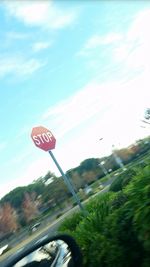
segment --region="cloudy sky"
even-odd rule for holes
[[[47,153],[40,150],[33,145],[30,135],[33,126],[43,125],[50,129],[57,139],[56,149],[53,151],[64,171],[76,166],[85,159],[91,157],[99,157],[111,153],[112,143],[117,147],[127,146],[136,140],[149,134],[149,129],[140,127],[145,108],[150,106],[150,54],[149,50],[150,44],[150,1],[36,1],[14,0],[12,1],[0,1],[0,8],[0,98],[1,102],[0,113],[1,130],[0,135],[0,197],[13,188],[17,186],[25,185],[51,170],[58,174],[53,162]],[[99,141],[102,136],[103,140]]]

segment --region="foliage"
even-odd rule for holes
[[[147,124],[150,124],[150,108],[147,108],[145,111],[144,118],[145,119],[141,121]]]
[[[73,231],[77,228],[76,227],[79,223],[84,217],[82,216],[84,215],[79,212],[75,213],[71,216],[72,217],[65,219],[67,220],[64,220],[62,225],[60,226],[59,230],[62,231],[68,232]]]
[[[89,171],[94,170],[97,168],[100,168],[98,167],[99,161],[99,159],[91,158],[89,159],[87,159],[80,163],[80,165],[78,169],[78,172],[81,174],[85,172],[85,171]]]
[[[122,173],[120,174],[119,175],[113,182],[110,187],[110,191],[117,192],[121,190],[131,181],[132,177],[134,177],[136,175],[136,171],[133,169],[130,168],[128,169]]]
[[[7,194],[1,199],[1,204],[2,204],[6,202],[12,203],[11,204],[14,208],[19,209],[22,207],[22,203],[24,196],[25,192],[28,192],[29,194],[35,192],[37,196],[38,195],[42,194],[44,191],[45,186],[42,180],[38,180],[27,186],[22,187],[18,187],[11,191]]]
[[[148,251],[149,248],[150,250],[150,228],[148,227],[150,220],[150,167],[148,166],[142,170],[134,179],[132,183],[125,189],[125,193],[127,194],[129,199],[125,206],[126,210],[133,210],[133,206],[134,207],[133,220],[135,230],[138,234],[138,236],[139,240],[143,242],[144,248]]]
[[[49,201],[57,204],[57,205],[61,204],[64,200],[68,198],[69,195],[70,197],[70,193],[67,188],[62,178],[55,178],[53,182],[49,184],[45,187],[45,191],[43,195],[42,194],[42,199],[43,203],[45,202],[49,202]]]
[[[150,266],[150,230],[149,226],[150,216],[150,184],[149,186],[150,167],[147,167],[141,170],[129,169],[128,174],[132,179],[124,188],[122,186],[122,191],[116,193],[110,192],[104,195],[96,197],[88,203],[87,208],[89,214],[86,218],[82,217],[79,221],[79,213],[76,218],[75,215],[67,221],[67,220],[61,225],[60,230],[64,232],[66,231],[75,237],[75,238],[82,250],[84,258],[84,266],[89,267],[95,267],[99,266],[106,267],[146,267]],[[127,173],[126,171],[126,175],[124,173],[124,178],[126,177]]]
[[[18,229],[19,226],[17,220],[17,214],[14,208],[13,209],[9,203],[5,203],[0,209],[0,235],[1,235],[14,232]]]
[[[22,206],[23,211],[26,222],[30,222],[31,221],[35,218],[37,217],[38,213],[38,211],[35,201],[34,201],[29,193],[25,193],[24,200]]]
[[[77,191],[81,188],[84,188],[85,184],[87,183],[79,173],[78,166],[77,168],[71,169],[66,172],[66,175],[71,179],[72,183],[73,184],[76,191]]]
[[[144,115],[145,119],[150,120],[150,108],[147,108],[145,112],[145,117]]]
[[[3,204],[8,202],[12,204],[11,205],[15,208],[18,208],[22,203],[22,198],[23,200],[24,193],[26,189],[26,187],[19,187],[15,188],[15,189],[11,191],[7,194],[1,199],[1,203],[3,206]]]

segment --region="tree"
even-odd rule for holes
[[[150,108],[147,108],[145,111],[144,118],[145,119],[141,121],[147,124],[150,124]]]
[[[79,175],[80,175],[81,179],[85,180],[84,181],[84,184],[89,184],[93,182],[100,176],[101,170],[99,166],[100,160],[97,158],[91,158],[87,159],[80,163],[80,165],[76,168]]]
[[[145,118],[146,120],[150,120],[150,108],[147,108],[145,112]]]
[[[15,189],[11,191],[7,194],[1,199],[1,203],[2,205],[7,202],[9,202],[13,207],[17,209],[21,207],[22,203],[22,200],[24,196],[25,188],[27,187],[19,187],[15,188]]]
[[[22,201],[24,198],[25,191],[26,192],[30,193],[28,194],[36,193],[37,196],[44,193],[45,187],[45,185],[42,179],[37,179],[39,180],[35,181],[27,186],[19,187],[16,188],[11,191],[2,198],[0,202],[2,203],[0,204],[6,203],[4,202],[9,202],[15,209],[20,210],[22,207]]]
[[[59,206],[60,204],[70,196],[70,193],[63,180],[61,176],[60,178],[55,178],[53,182],[49,184],[45,187],[45,192],[42,196],[42,199],[43,203],[54,203]]]
[[[77,168],[79,168],[78,170],[81,175],[82,175],[83,172],[91,171],[97,169],[99,169],[99,159],[94,158],[90,158],[88,159],[87,159],[80,163],[80,166]]]
[[[70,178],[75,189],[77,191],[81,188],[83,188],[85,186],[86,182],[83,177],[82,178],[78,171],[78,166],[77,168],[71,169],[66,172],[66,175]]]
[[[19,226],[17,220],[17,214],[15,210],[10,204],[11,203],[3,203],[5,204],[1,207],[0,212],[0,232],[4,234],[7,233],[12,233],[17,231],[15,230],[17,230]]]
[[[26,221],[26,222],[30,222],[31,221],[35,218],[37,217],[38,213],[38,211],[36,203],[32,198],[30,194],[27,192],[26,191],[24,198],[23,204],[22,205],[23,211]]]
[[[56,178],[55,174],[50,171],[49,171],[42,179],[44,183],[48,181],[48,180],[52,178],[55,179]]]

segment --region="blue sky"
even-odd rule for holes
[[[48,154],[36,148],[32,143],[30,135],[33,126],[40,125],[48,127],[53,133],[57,140],[56,148],[54,152],[64,170],[74,167],[87,157],[100,157],[110,153],[112,144],[118,147],[127,145],[136,140],[149,134],[149,129],[140,128],[140,120],[144,113],[144,109],[150,106],[150,92],[149,88],[150,82],[149,74],[150,68],[150,35],[149,31],[150,17],[150,3],[146,1],[22,1],[0,1],[0,20],[1,24],[0,35],[1,40],[0,45],[0,97],[1,101],[0,116],[1,125],[0,140],[0,180],[1,184],[0,197],[16,186],[27,184],[50,170],[58,174],[54,165]],[[102,142],[98,141],[100,136],[104,138]]]

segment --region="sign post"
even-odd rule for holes
[[[56,140],[52,133],[46,128],[41,126],[40,126],[32,129],[31,137],[35,145],[41,149],[45,151],[49,152],[50,155],[52,159],[57,167],[63,178],[69,190],[72,194],[79,207],[84,214],[85,216],[86,214],[86,212],[83,206],[80,201],[80,200],[75,191],[72,185],[72,184],[68,178],[65,174],[60,166],[51,150],[55,148]]]
[[[57,167],[61,174],[64,179],[65,182],[68,187],[69,190],[72,194],[75,200],[79,206],[82,211],[84,211],[84,209],[80,201],[80,200],[75,192],[73,187],[70,181],[63,171],[59,164],[54,156],[55,155],[51,152],[53,151],[49,151],[49,153]]]

